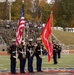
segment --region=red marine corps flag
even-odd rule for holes
[[[16,32],[16,45],[21,44],[22,40],[23,29],[25,28],[25,24],[24,15],[24,3],[22,6],[20,18],[18,22],[18,26]]]
[[[42,41],[43,44],[45,48],[48,53],[48,62],[50,62],[50,59],[53,53],[52,49],[52,45],[50,41],[51,30],[52,22],[52,13],[51,13],[49,18],[48,19],[44,28],[42,31],[41,35]]]

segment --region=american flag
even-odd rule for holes
[[[16,32],[16,45],[21,44],[22,40],[23,29],[25,28],[25,24],[24,15],[24,5],[23,3],[21,11],[20,18],[18,21],[18,24]]]

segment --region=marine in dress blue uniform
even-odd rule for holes
[[[59,60],[61,57],[61,53],[62,49],[61,45],[58,45],[58,56]]]
[[[16,46],[14,38],[12,41],[12,44],[9,49],[10,57],[10,71],[12,74],[16,74]]]
[[[33,72],[33,62],[34,52],[33,54],[34,50],[34,45],[32,43],[33,39],[29,39],[28,41],[30,42],[26,45],[26,56],[28,59],[28,70],[29,72]]]
[[[42,72],[41,68],[42,66],[42,52],[43,46],[41,42],[41,38],[37,38],[37,45],[35,49],[35,54],[37,62],[36,61],[36,66],[37,72]]]
[[[58,50],[58,46],[54,41],[53,46],[53,58],[54,64],[55,64],[59,63],[57,61],[57,56]]]
[[[20,62],[20,73],[25,73],[25,69],[26,59],[26,51],[25,53],[23,42],[19,45],[18,49],[18,53],[19,53],[18,57]]]

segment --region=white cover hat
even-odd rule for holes
[[[37,37],[37,41],[41,40],[40,36],[38,39]]]
[[[29,39],[28,41],[33,41],[33,39]]]
[[[15,42],[16,40],[17,39],[12,39],[12,42]]]

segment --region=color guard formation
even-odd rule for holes
[[[16,63],[18,58],[20,63],[19,65],[21,66],[19,66],[20,68],[20,73],[25,73],[26,71],[25,72],[26,59],[28,62],[27,66],[28,64],[28,72],[30,73],[34,73],[33,66],[33,60],[35,55],[36,59],[36,68],[37,72],[42,72],[41,68],[42,66],[42,51],[44,50],[43,47],[41,40],[41,38],[37,38],[36,42],[38,43],[34,44],[33,43],[33,39],[29,39],[27,45],[26,43],[26,48],[24,49],[23,41],[20,45],[16,46],[15,41],[16,40],[12,40],[12,44],[9,48],[10,58],[10,70],[12,74],[16,74]],[[25,49],[26,49],[26,50],[25,51]]]
[[[16,64],[18,58],[20,63],[19,65],[20,69],[20,73],[25,73],[26,72],[25,69],[25,65],[27,64],[28,65],[28,69],[27,67],[29,73],[34,73],[33,66],[34,57],[36,57],[36,71],[38,72],[42,72],[42,59],[43,51],[45,50],[42,44],[41,38],[37,38],[36,41],[35,45],[33,42],[33,39],[29,39],[27,45],[26,43],[26,47],[25,49],[24,44],[23,40],[22,43],[20,45],[16,46],[15,41],[16,40],[12,40],[12,44],[9,48],[10,58],[10,70],[12,74],[16,74]],[[59,58],[62,56],[60,54],[62,53],[60,53],[62,49],[60,45],[59,45],[55,42],[53,42],[53,60],[54,64],[55,64],[59,63],[57,61],[57,57]],[[28,62],[28,64],[27,62],[26,64],[26,59]]]

